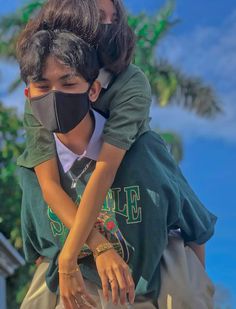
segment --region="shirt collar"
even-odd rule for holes
[[[98,159],[98,156],[100,152],[102,144],[102,135],[106,119],[104,117],[94,110],[92,110],[94,117],[95,122],[94,126],[94,130],[91,138],[84,153],[79,155],[73,152],[62,143],[54,133],[54,135],[56,146],[57,153],[62,166],[65,173],[69,171],[75,161],[84,157],[86,157],[95,161]]]
[[[100,82],[101,86],[103,89],[107,89],[110,82],[112,78],[112,74],[107,71],[103,68],[102,67],[99,71],[99,76],[98,74],[97,80]]]

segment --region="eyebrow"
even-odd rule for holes
[[[75,74],[71,73],[69,74],[67,74],[59,78],[59,80],[65,80],[70,79],[75,77],[79,77]]]
[[[70,74],[66,74],[60,77],[59,80],[63,80],[62,81],[70,79],[75,77],[79,77],[75,74],[71,73]],[[34,82],[48,82],[51,81],[43,77],[41,77],[36,81]]]

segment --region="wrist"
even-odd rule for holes
[[[86,244],[88,245],[91,250],[91,251],[95,251],[98,246],[103,243],[109,243],[107,239],[101,234],[97,228],[93,228],[93,229],[90,234],[87,240]]]
[[[67,255],[62,252],[61,253],[59,256],[58,261],[59,268],[64,269],[75,269],[77,265],[77,256],[75,257],[70,256],[72,255]]]
[[[111,243],[107,242],[104,242],[100,244],[94,249],[96,250],[93,250],[93,254],[95,261],[97,257],[106,252],[109,250],[114,249],[113,245]]]

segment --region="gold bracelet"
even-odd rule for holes
[[[114,249],[112,244],[108,242],[104,242],[106,243],[103,243],[97,246],[95,250],[93,252],[94,259],[96,260],[97,257],[103,253],[111,249]]]
[[[76,267],[75,269],[69,272],[65,272],[58,270],[58,273],[61,274],[68,276],[73,276],[74,274],[75,273],[79,271],[80,270],[79,267]]]

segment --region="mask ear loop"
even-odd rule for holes
[[[88,93],[90,91],[93,84],[96,80],[97,78],[94,79],[86,81],[89,83],[89,87],[87,91]]]
[[[89,110],[91,114],[91,110],[94,108],[92,108],[92,104],[89,98],[89,91],[90,91],[92,86],[96,79],[94,79],[90,81],[90,83],[89,87],[87,91],[89,104]]]

